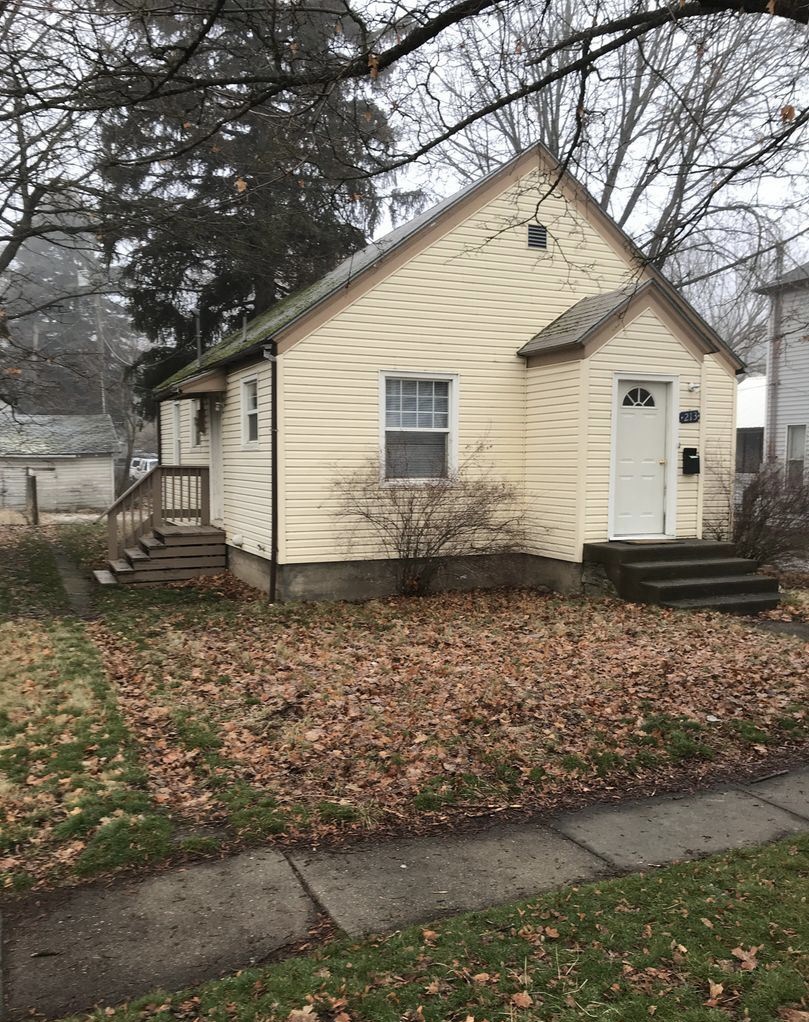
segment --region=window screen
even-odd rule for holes
[[[445,478],[448,473],[449,418],[450,382],[445,380],[416,379],[387,377],[385,381],[385,475],[387,479],[408,478]]]
[[[760,471],[763,458],[763,427],[746,427],[737,429],[736,466],[736,472],[743,474],[753,474]]]

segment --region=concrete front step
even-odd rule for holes
[[[703,576],[708,569],[712,576],[729,575],[744,575],[754,573],[758,567],[758,561],[742,558],[712,558],[706,559],[678,560],[657,560],[626,563],[623,568],[624,573],[628,578],[640,583],[648,579],[678,579]]]
[[[756,573],[757,561],[735,557],[735,547],[730,543],[700,540],[683,540],[666,542],[642,542],[620,541],[584,544],[584,561],[601,564],[622,599],[690,609],[713,609],[734,613],[756,613],[778,605],[778,584],[776,580]]]
[[[638,587],[640,593],[652,602],[661,603],[677,599],[695,599],[711,596],[741,594],[755,594],[765,596],[775,594],[776,600],[779,588],[777,579],[771,577],[754,574],[746,574],[657,579],[642,581]],[[710,569],[710,564],[703,566],[703,570]]]
[[[725,613],[749,615],[756,614],[776,608],[779,603],[779,597],[777,593],[770,594],[742,594],[706,596],[699,598],[694,598],[667,600],[662,604],[673,609],[692,610],[713,610]]]
[[[652,561],[670,562],[675,560],[704,561],[712,559],[735,558],[735,549],[732,543],[703,540],[673,540],[664,542],[618,541],[595,543],[585,543],[584,548],[584,561],[611,565],[624,565]]]

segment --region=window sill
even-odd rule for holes
[[[380,480],[381,485],[388,487],[419,486],[426,486],[438,483],[451,483],[451,475],[438,477],[404,478],[398,478],[390,479],[382,477]]]

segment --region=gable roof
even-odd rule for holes
[[[468,203],[494,179],[507,176],[528,158],[535,155],[552,175],[558,175],[559,186],[566,184],[585,199],[590,217],[600,222],[652,276],[665,291],[677,310],[706,340],[710,350],[723,352],[740,372],[745,365],[658,269],[650,265],[633,241],[598,204],[584,186],[540,143],[535,143],[507,162],[346,259],[318,281],[277,303],[264,313],[252,319],[244,328],[232,333],[158,386],[155,392],[165,395],[183,381],[196,377],[214,368],[238,361],[255,354],[294,324],[327,302],[389,256],[396,250],[460,205]]]
[[[0,456],[35,457],[112,454],[118,451],[118,438],[111,418],[108,414],[85,415],[13,415],[9,409],[1,409],[0,414]]]
[[[274,304],[270,309],[249,321],[245,327],[231,333],[203,354],[201,358],[190,363],[158,386],[158,392],[170,389],[173,385],[257,350],[263,344],[267,344],[274,335],[338,292],[423,228],[512,166],[524,153],[443,200],[345,259],[319,280]]]
[[[801,287],[809,284],[809,261],[794,268],[768,284],[756,289],[757,293],[762,294],[769,294],[785,288],[794,287]]]
[[[650,289],[651,282],[638,286],[633,286],[606,293],[584,298],[563,313],[527,342],[517,353],[522,356],[548,353],[566,349],[583,347],[588,339],[604,323],[617,316],[627,308],[634,298]]]

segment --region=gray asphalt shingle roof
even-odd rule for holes
[[[275,335],[334,295],[408,239],[450,209],[470,196],[497,175],[504,174],[524,156],[534,151],[542,152],[544,159],[554,161],[554,157],[538,142],[484,177],[470,184],[346,259],[317,282],[279,302],[264,313],[252,319],[245,328],[234,332],[203,354],[200,360],[191,362],[155,388],[158,393],[169,391],[182,382],[214,368],[249,357]],[[696,328],[718,350],[724,350],[741,369],[743,363],[676,291],[658,270],[654,272],[660,286],[669,291],[677,298],[679,314],[696,322]],[[608,221],[624,238],[630,250],[635,252],[639,261],[643,261],[642,255],[625,232],[594,204],[593,211]],[[560,172],[582,188],[567,170],[558,165]],[[526,354],[529,343],[519,353]],[[634,294],[640,289],[633,285]]]
[[[756,289],[760,294],[766,294],[793,285],[798,285],[809,284],[809,261],[794,268],[768,284]]]
[[[537,334],[520,349],[518,354],[524,356],[557,351],[572,347],[583,347],[588,337],[604,322],[615,315],[635,297],[650,287],[649,283],[639,286],[635,285],[614,291],[584,298],[563,313]]]
[[[0,407],[0,457],[13,456],[45,457],[52,456],[114,454],[118,449],[118,438],[111,418],[108,414],[85,415],[16,415],[9,409]]]
[[[262,342],[325,299],[347,285],[357,276],[448,208],[482,185],[491,177],[503,169],[497,168],[489,174],[441,201],[344,260],[332,270],[313,284],[276,303],[268,310],[249,321],[244,328],[230,334],[203,354],[201,359],[191,363],[160,384],[157,390],[162,391],[204,371],[226,362]]]

